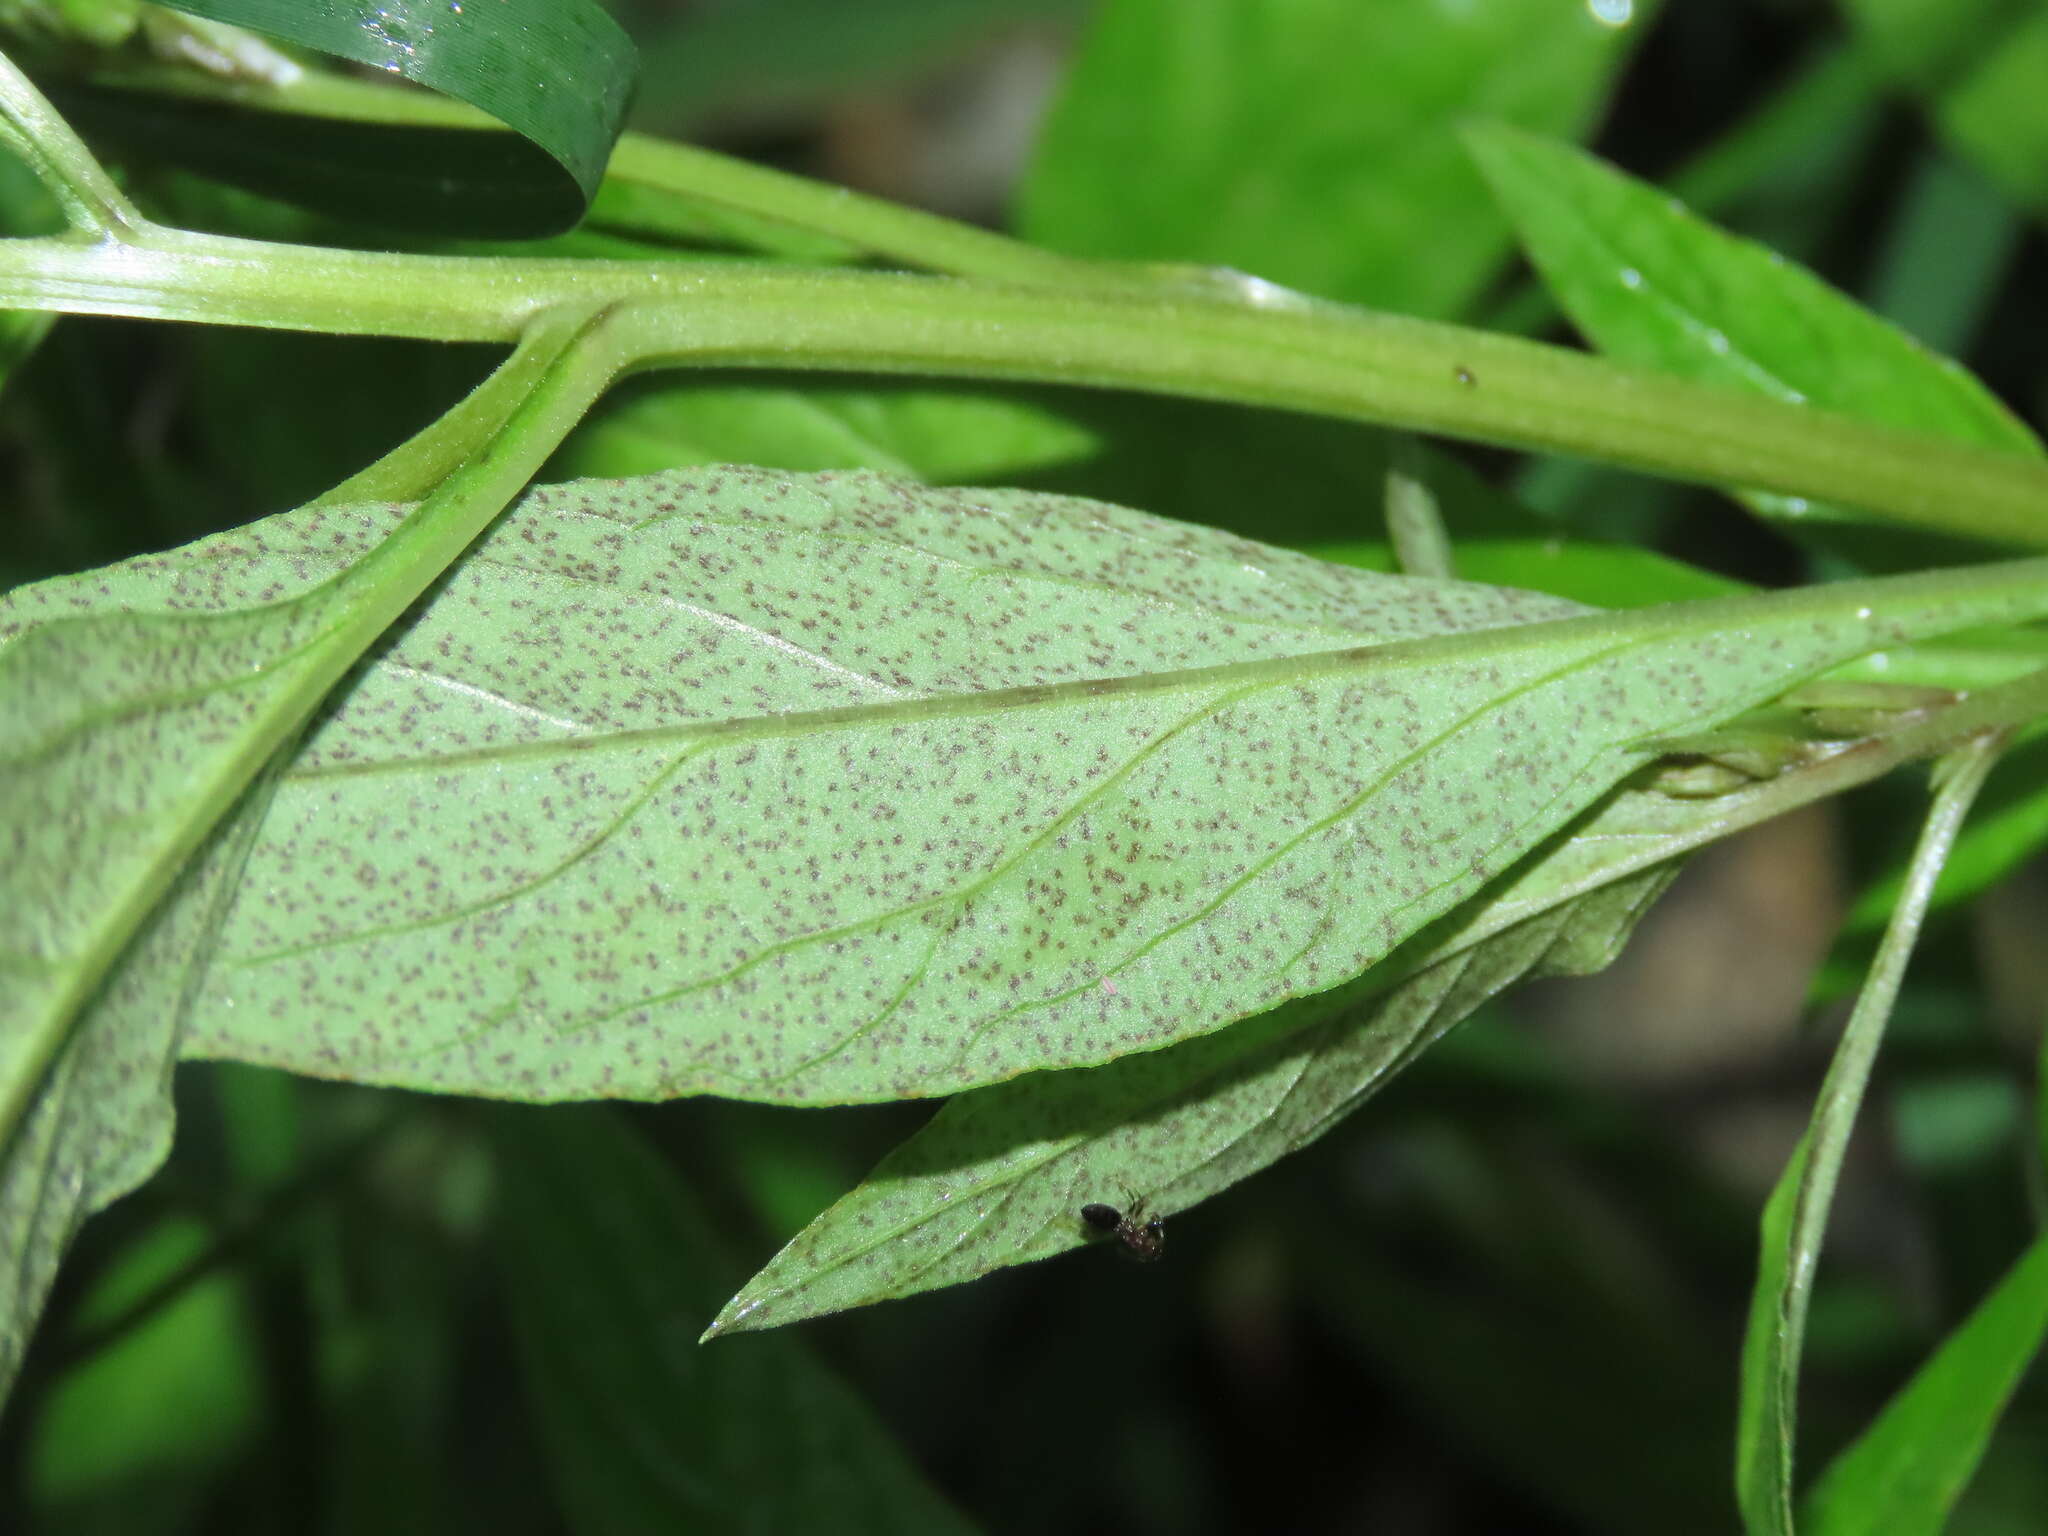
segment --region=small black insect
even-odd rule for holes
[[[1477,383],[1476,375],[1468,367],[1460,366],[1454,369],[1454,377],[1459,384],[1468,387],[1474,387]]]
[[[1162,1257],[1164,1242],[1164,1218],[1155,1217],[1148,1221],[1144,1220],[1145,1202],[1142,1197],[1130,1201],[1128,1214],[1109,1204],[1091,1203],[1083,1206],[1080,1213],[1083,1220],[1100,1234],[1116,1236],[1124,1255],[1139,1262],[1150,1262]]]

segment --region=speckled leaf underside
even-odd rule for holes
[[[970,1280],[1002,1267],[1045,1258],[1096,1238],[1078,1214],[1085,1203],[1143,1201],[1148,1217],[1165,1217],[1197,1204],[1316,1139],[1491,996],[1524,978],[1597,969],[1617,951],[1635,920],[1676,872],[1674,866],[1638,874],[1542,912],[1436,961],[1383,991],[1361,982],[1289,1004],[1233,1028],[1086,1072],[1034,1075],[955,1097],[857,1186],[795,1236],[719,1313],[708,1334],[766,1328]]]
[[[938,1093],[1166,1045],[1355,976],[1485,883],[1641,762],[1639,741],[1719,721],[1832,664],[1899,639],[2025,614],[2026,580],[1973,591],[1906,580],[1808,592],[1611,617],[1512,590],[1376,576],[1092,503],[1021,493],[926,490],[876,477],[704,471],[536,490],[505,518],[339,696],[276,787],[208,956],[185,985],[186,1050],[352,1079],[532,1099],[713,1093],[812,1104]],[[219,610],[308,590],[378,540],[397,508],[305,511],[8,600],[16,621],[120,606]]]

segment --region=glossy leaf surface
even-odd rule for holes
[[[310,5],[300,0],[167,0],[177,10],[242,27],[404,77],[480,108],[541,148],[566,172],[579,198],[550,197],[541,225],[547,232],[568,226],[594,196],[620,125],[636,62],[631,43],[607,13],[589,0],[499,0],[465,5],[444,0],[358,0]],[[538,203],[550,189],[537,182],[532,197]]]

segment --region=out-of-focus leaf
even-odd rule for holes
[[[1586,5],[1529,5],[1520,0],[1382,0],[1363,11],[1354,0],[1111,0],[1101,9],[1048,121],[1019,206],[1026,236],[1075,254],[1230,266],[1308,292],[1411,313],[1449,317],[1473,298],[1508,252],[1507,230],[1458,146],[1455,125],[1477,114],[1569,136],[1588,128],[1649,7],[1633,6],[1634,24],[1610,28]]]
[[[83,49],[114,50],[133,43],[160,59],[234,80],[273,80],[297,75],[298,64],[244,29],[176,12],[174,0],[159,4],[144,0],[5,0],[0,5],[0,26],[24,40],[31,48],[52,47],[69,54]]]
[[[41,343],[56,320],[56,313],[45,311],[0,311],[0,385],[4,385]]]
[[[105,47],[120,45],[134,35],[139,28],[145,0],[0,0],[0,26],[23,36]]]
[[[387,1116],[345,1141],[350,1177],[318,1204],[298,1243],[308,1296],[311,1356],[322,1432],[318,1445],[328,1520],[335,1531],[435,1536],[457,1529],[505,1529],[491,1520],[493,1505],[542,1493],[545,1481],[527,1468],[495,1468],[488,1494],[450,1482],[446,1449],[458,1432],[488,1436],[475,1407],[462,1398],[460,1363],[482,1287],[476,1260],[487,1247],[493,1161],[489,1145],[466,1118],[429,1112],[404,1113],[382,1095],[328,1092],[329,1135],[345,1110]]]
[[[1541,591],[1596,607],[1619,609],[1734,595],[1748,589],[1739,583],[1645,549],[1561,536],[1525,538],[1484,536],[1455,541],[1455,560],[1459,578]],[[1383,544],[1309,545],[1306,551],[1320,558],[1373,569],[1388,569]]]
[[[2039,1089],[2037,1094],[2036,1115],[2038,1138],[2038,1152],[2043,1170],[2048,1172],[2048,1030],[2044,1030],[2039,1053],[2037,1079]]]
[[[285,778],[216,962],[195,1001],[194,1052],[369,1080],[522,1097],[661,1096],[698,1091],[803,1103],[932,1094],[1170,1043],[1354,976],[1498,874],[1643,761],[1645,740],[1712,726],[1871,649],[1978,623],[2023,619],[2048,602],[2036,563],[1537,624],[1575,610],[1527,592],[1368,575],[1106,506],[1002,492],[937,492],[866,476],[800,478],[727,470],[541,490],[506,517],[341,700]],[[45,615],[290,593],[381,537],[396,510],[314,509],[77,581],[25,589]]]
[[[45,188],[21,161],[11,155],[0,155],[0,235],[11,236],[52,233],[63,227],[63,215]],[[0,388],[4,388],[41,343],[58,317],[51,311],[0,311]]]
[[[790,1338],[704,1351],[695,1341],[702,1320],[731,1282],[717,1236],[687,1188],[612,1110],[560,1108],[494,1117],[502,1176],[500,1239],[528,1392],[566,1513],[577,1536],[633,1536],[677,1532],[965,1532],[973,1528],[926,1482],[864,1403]]]
[[[1870,307],[1939,352],[1966,354],[1984,319],[1999,298],[2001,276],[2026,228],[2012,208],[1980,174],[1936,147],[1925,148],[1895,208],[1878,264],[1866,288]]]
[[[1027,484],[1087,496],[1302,549],[1322,559],[1387,573],[1396,569],[1380,506],[1394,433],[1279,411],[1253,411],[1198,402],[1121,396],[1074,396],[1026,395],[1089,435],[1095,447],[1084,457],[1028,473]],[[1598,607],[1628,607],[1736,594],[1743,586],[1635,546],[1574,538],[1485,482],[1454,455],[1417,441],[1417,468],[1435,499],[1453,543],[1457,575],[1463,579],[1546,592]]]
[[[1773,252],[1722,232],[1692,216],[1659,190],[1630,178],[1575,149],[1494,124],[1470,128],[1467,139],[1534,261],[1574,323],[1607,354],[1675,373],[2019,454],[2040,454],[2035,436],[1969,374]],[[1750,495],[1751,504],[1782,517],[1851,516],[1791,497]]]
[[[25,1470],[26,1489],[48,1528],[82,1536],[167,1536],[187,1529],[224,1465],[256,1427],[259,1383],[250,1325],[236,1278],[220,1273],[198,1282],[101,1352],[75,1366],[56,1384],[38,1416]],[[87,1329],[120,1313],[163,1279],[205,1251],[214,1234],[190,1220],[168,1219],[148,1231],[93,1288],[74,1317]]]
[[[250,329],[209,328],[188,338],[190,413],[203,469],[212,485],[233,490],[215,526],[227,526],[314,498],[436,417],[488,372],[498,350],[362,337],[314,337]]]
[[[656,131],[682,132],[718,110],[756,115],[765,110],[802,110],[854,91],[902,81],[1006,26],[1070,20],[1084,13],[1089,0],[860,0],[714,0],[713,4],[692,6],[662,32],[642,35],[643,85],[632,108],[636,125]]]
[[[863,469],[934,482],[994,480],[1083,459],[1098,447],[1096,436],[1040,395],[880,384],[868,388],[832,386],[808,376],[739,383],[666,378],[609,401],[567,440],[549,469],[553,476],[619,478],[690,466],[743,463],[800,471]]]
[[[1869,54],[1897,80],[1924,98],[1943,137],[2018,202],[2048,217],[2048,105],[2040,84],[2048,77],[2048,4],[2040,0],[1844,0]]]
[[[1711,1330],[1701,1327],[1698,1348],[1644,1331],[1576,1275],[1556,1276],[1568,1260],[1554,1259],[1549,1272],[1501,1274],[1502,1255],[1485,1245],[1446,1279],[1440,1249],[1461,1234],[1430,1231],[1432,1242],[1391,1244],[1358,1202],[1315,1208],[1290,1254],[1321,1317],[1393,1379],[1403,1415],[1420,1421],[1430,1444],[1472,1449],[1563,1517],[1554,1527],[1593,1536],[1639,1536],[1647,1521],[1663,1536],[1723,1536],[1730,1526],[1725,1481],[1725,1363],[1706,1347]],[[1584,1212],[1586,1192],[1569,1188],[1560,1199],[1555,1171],[1539,1168],[1527,1188],[1487,1162],[1475,1171],[1496,1176],[1484,1194],[1519,1205],[1529,1222],[1559,1223]],[[1461,1126],[1416,1148],[1416,1156],[1443,1166],[1482,1132]],[[1602,1227],[1595,1249],[1613,1251],[1613,1230]],[[1424,1246],[1431,1260],[1417,1264],[1412,1255]],[[1501,1156],[1527,1155],[1512,1145]]]
[[[2002,1281],[1888,1405],[1868,1430],[1832,1462],[1808,1496],[1805,1526],[1814,1536],[1932,1536],[1946,1528],[1950,1511],[1975,1470],[2006,1403],[2048,1336],[2048,1238],[2038,1239]]]

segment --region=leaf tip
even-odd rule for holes
[[[770,1320],[756,1317],[765,1303],[765,1298],[748,1299],[747,1292],[743,1291],[725,1304],[696,1342],[701,1346],[724,1334],[749,1331],[768,1325]]]

